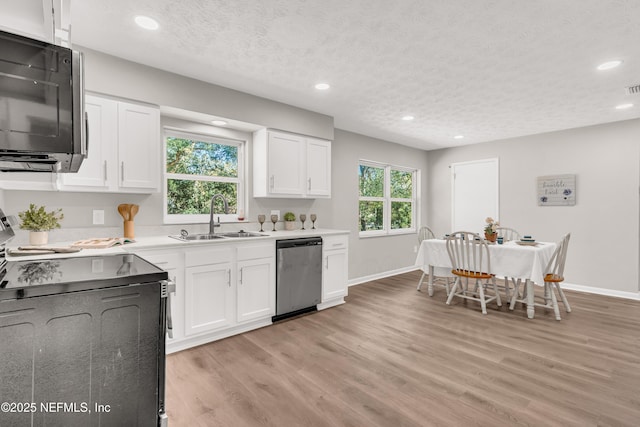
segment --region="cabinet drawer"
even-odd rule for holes
[[[254,259],[271,257],[275,256],[275,246],[273,242],[269,242],[270,243],[251,244],[239,246],[237,250],[238,257],[238,261]]]
[[[232,258],[232,253],[233,247],[225,245],[225,246],[215,248],[205,247],[201,247],[197,249],[189,250],[185,253],[185,266],[188,267],[203,265],[208,265],[227,262],[231,262]]]
[[[135,254],[157,266],[165,270],[172,269],[176,269],[181,267],[182,261],[182,253],[178,252],[156,252],[137,251]]]
[[[342,249],[346,249],[348,244],[348,235],[333,235],[329,236],[323,236],[323,250],[325,251],[329,250]]]

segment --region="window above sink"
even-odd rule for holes
[[[229,205],[229,213],[225,215],[221,200],[216,200],[215,211],[215,222],[239,222],[238,213],[246,211],[244,194],[245,194],[246,171],[244,157],[246,142],[216,136],[168,128],[164,128],[164,223],[209,223],[210,200],[214,194],[223,194]]]

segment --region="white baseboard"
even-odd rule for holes
[[[631,292],[614,290],[610,289],[587,286],[568,283],[562,283],[562,288],[564,289],[588,293],[634,300],[640,300],[640,292]],[[420,269],[420,267],[412,266],[379,273],[371,275],[357,278],[349,280],[348,284],[351,286],[362,284],[367,282],[384,278]]]
[[[412,271],[418,270],[421,268],[417,266],[411,266],[407,267],[375,274],[348,280],[348,286],[352,286],[357,285],[371,281],[380,279],[400,274],[406,273]]]
[[[621,291],[603,288],[599,288],[588,286],[573,284],[564,282],[566,283],[562,283],[562,287],[563,289],[595,294],[608,296],[629,299],[636,300],[640,300],[640,292],[631,292]]]

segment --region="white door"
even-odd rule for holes
[[[452,182],[452,224],[451,231],[469,231],[478,233],[482,235],[486,218],[490,217],[499,220],[499,160],[495,159],[489,159],[451,164]]]

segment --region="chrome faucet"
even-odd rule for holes
[[[210,215],[209,230],[209,234],[214,234],[215,228],[220,226],[220,221],[219,216],[217,225],[214,220],[214,203],[216,198],[221,198],[223,202],[225,214],[229,214],[229,209],[228,202],[222,194],[216,194],[211,198]]]

